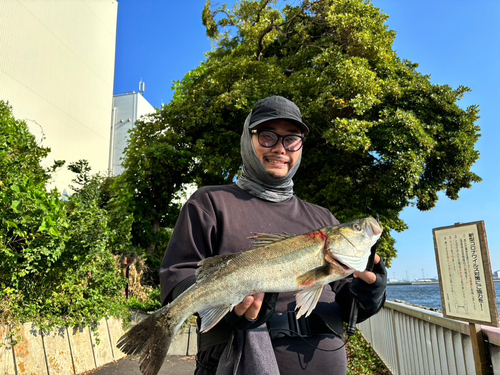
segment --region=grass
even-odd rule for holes
[[[358,330],[350,339],[346,347],[348,363],[348,375],[391,375],[391,373],[369,344],[363,337]]]

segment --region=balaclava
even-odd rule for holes
[[[241,154],[243,161],[243,167],[242,174],[236,183],[240,188],[259,198],[273,202],[281,202],[290,199],[293,195],[293,183],[292,179],[299,167],[301,158],[297,162],[290,170],[287,175],[281,178],[275,178],[268,173],[258,158],[253,146],[250,130],[266,121],[275,120],[279,119],[288,121],[298,126],[305,135],[309,132],[308,127],[302,122],[301,113],[298,107],[292,102],[280,96],[274,96],[262,100],[256,104],[252,112],[247,117],[245,121],[241,138]]]

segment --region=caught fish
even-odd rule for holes
[[[381,236],[382,229],[375,219],[369,217],[336,226],[328,227],[313,231],[303,235],[275,234],[256,234],[253,238],[254,248],[246,252],[209,257],[199,262],[196,274],[196,282],[169,304],[163,307],[132,328],[119,339],[117,346],[126,354],[141,353],[140,370],[145,375],[156,375],[161,367],[171,342],[184,321],[197,312],[201,319],[200,332],[206,332],[216,325],[221,319],[247,296],[260,292],[286,292],[297,291],[296,298],[297,317],[309,315],[316,306],[325,285],[348,276],[356,270],[365,271],[371,248]]]

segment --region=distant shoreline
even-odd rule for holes
[[[426,281],[424,282],[420,281],[417,281],[413,282],[388,282],[387,285],[428,285],[439,284],[439,282],[437,281]],[[500,282],[500,279],[495,279],[493,280],[496,284],[496,282]]]
[[[437,284],[440,282],[432,281],[428,281],[426,282],[388,282],[387,285],[428,285]]]

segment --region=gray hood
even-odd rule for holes
[[[236,183],[238,187],[261,199],[273,202],[281,202],[290,199],[293,195],[293,183],[292,179],[298,169],[301,160],[300,156],[297,162],[288,173],[285,177],[279,178],[275,178],[268,173],[258,158],[253,146],[252,139],[249,128],[251,114],[249,114],[245,121],[241,139],[241,154],[243,161],[243,167],[242,174]]]

